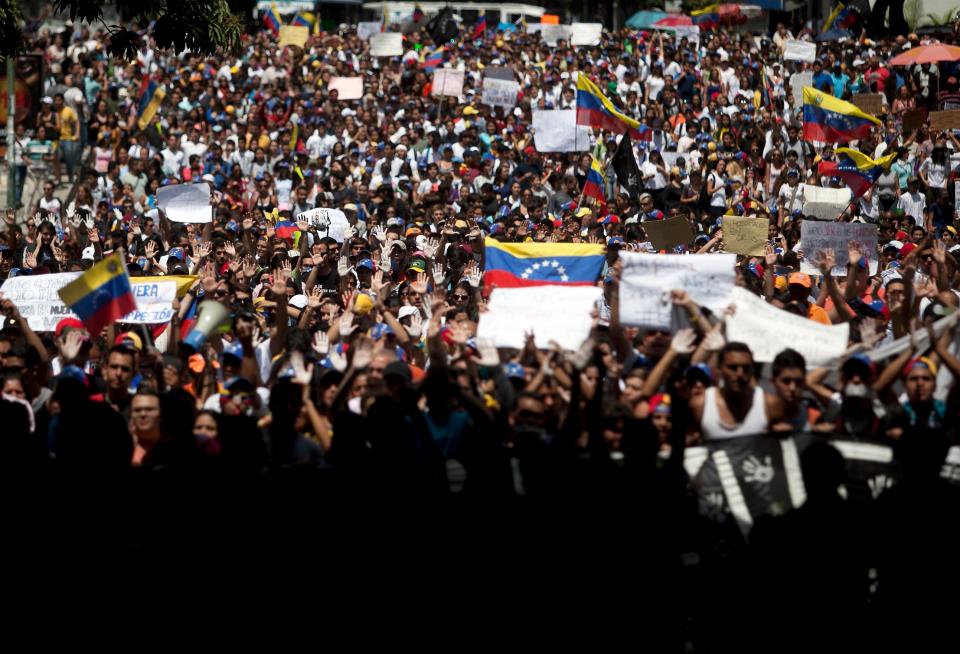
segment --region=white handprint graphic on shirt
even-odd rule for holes
[[[751,455],[742,462],[742,469],[745,474],[744,480],[748,482],[754,482],[768,484],[772,481],[775,473],[771,457],[767,456],[762,462],[756,455]]]

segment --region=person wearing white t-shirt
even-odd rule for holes
[[[926,198],[924,194],[919,191],[920,178],[916,176],[911,176],[908,180],[908,184],[907,191],[901,193],[897,201],[897,207],[903,210],[905,215],[913,217],[919,225],[923,223],[926,204]]]
[[[719,159],[716,163],[714,170],[710,171],[706,178],[706,186],[707,192],[710,198],[710,212],[712,216],[717,217],[724,214],[726,210],[726,174],[725,176],[726,163],[724,159]],[[711,158],[716,155],[712,153]]]

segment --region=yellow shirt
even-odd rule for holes
[[[60,114],[61,122],[60,141],[74,141],[79,139],[79,127],[78,118],[76,112],[68,106],[64,106]]]

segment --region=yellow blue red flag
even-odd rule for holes
[[[114,253],[96,264],[78,278],[58,291],[60,298],[79,318],[87,328],[91,335],[99,334],[104,327],[128,314],[137,308],[125,262],[119,253]]]

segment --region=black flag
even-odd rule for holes
[[[440,45],[446,43],[456,37],[459,33],[459,27],[454,17],[451,9],[445,7],[427,23],[426,30],[435,44]]]
[[[632,201],[637,201],[641,193],[641,174],[633,150],[631,141],[628,135],[624,134],[616,150],[612,161],[612,165],[620,185],[626,188]]]

